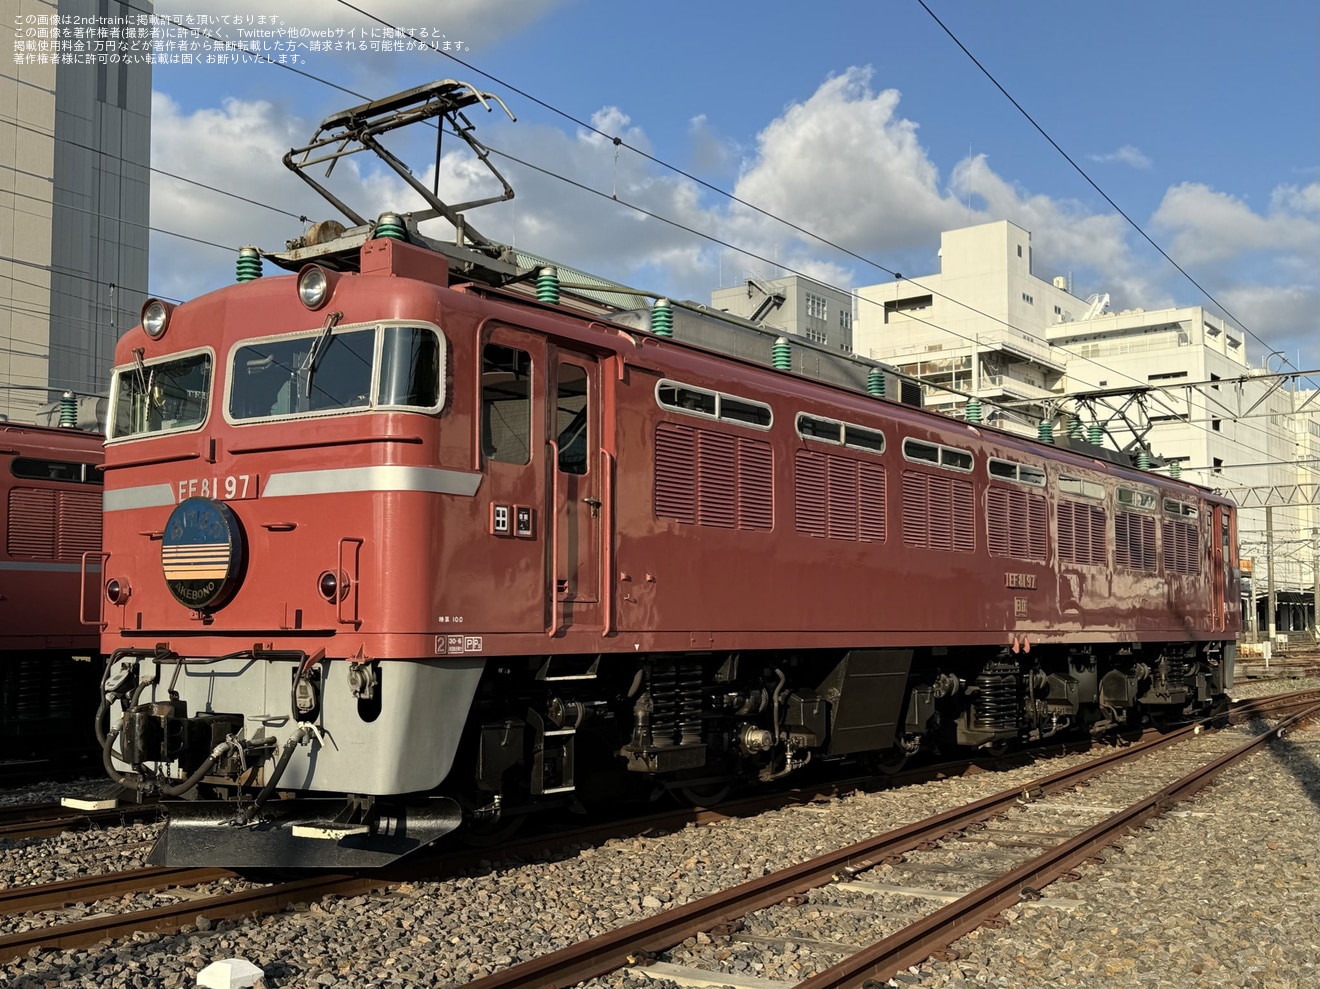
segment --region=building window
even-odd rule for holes
[[[1017,245],[1017,255],[1020,259],[1023,256],[1022,247],[1021,245]]]
[[[805,294],[806,310],[807,317],[815,318],[823,320],[827,318],[827,300],[823,297],[807,291]]]
[[[1022,298],[1024,302],[1030,305],[1034,305],[1034,297],[1026,292],[1022,293]]]
[[[1061,315],[1062,313],[1061,307],[1056,304],[1053,308],[1055,315]]]
[[[1218,432],[1222,431],[1221,428],[1222,420],[1217,418],[1211,419],[1212,430]]]
[[[1217,458],[1213,458],[1212,464],[1214,473],[1218,474],[1222,473],[1223,459],[1215,457]]]
[[[852,329],[853,315],[850,311],[841,309],[839,315],[839,323],[841,328],[849,331]]]

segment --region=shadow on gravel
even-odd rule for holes
[[[1270,754],[1286,771],[1296,778],[1312,804],[1320,810],[1320,761],[1317,757],[1320,746],[1299,743],[1294,737],[1295,728],[1282,737],[1271,740],[1267,747]],[[1253,730],[1261,734],[1272,726],[1262,719],[1252,719],[1248,723]]]

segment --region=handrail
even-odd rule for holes
[[[599,537],[601,541],[600,568],[600,598],[602,610],[602,639],[613,634],[614,586],[613,547],[612,542],[614,506],[613,491],[613,470],[614,458],[608,451],[601,449],[602,466],[601,491],[602,503]]]
[[[344,552],[346,544],[353,543],[360,549],[365,543],[365,539],[358,537],[341,537],[338,542],[337,553],[336,578],[345,582],[345,588],[336,592],[336,619],[339,624],[358,626],[361,624],[360,615],[360,593],[359,586],[360,552],[354,554],[353,574],[349,574],[344,565]],[[353,600],[352,617],[346,619],[343,614],[344,604],[351,596]]]
[[[550,439],[546,441],[550,449],[549,466],[551,477],[551,488],[548,515],[548,524],[550,535],[550,550],[548,575],[550,617],[547,634],[551,639],[557,635],[559,627],[559,607],[557,587],[557,573],[559,544],[558,509],[559,480],[558,475],[559,451],[557,441]]]
[[[105,573],[105,564],[111,554],[102,551],[87,551],[81,555],[79,613],[80,623],[85,626],[96,627],[102,631],[107,628],[108,623],[105,619],[105,598],[104,587],[99,587],[97,596],[99,617],[97,621],[91,621],[85,616],[87,595],[86,590],[89,557],[96,556],[103,578]]]

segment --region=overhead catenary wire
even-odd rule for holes
[[[538,105],[609,141],[616,147],[625,147],[639,156],[688,179],[712,191],[792,229],[812,239],[900,279],[902,274],[897,272],[758,206],[689,173],[682,169],[630,144],[620,136],[612,135],[589,123],[525,91],[509,82],[483,70],[450,51],[446,51],[402,28],[346,0],[336,0],[340,4],[379,24],[408,37],[419,45],[447,58]],[[647,210],[626,203],[615,195],[605,194],[579,183],[572,183],[594,193],[621,203],[664,222],[672,222],[674,226],[703,237],[765,263],[777,264],[780,268],[786,266],[743,250],[714,237],[706,235]],[[1054,347],[1063,353],[1102,369],[1111,374],[1116,374],[1143,386],[1149,383],[1133,375],[1104,364],[1090,357],[1064,347]],[[904,279],[925,291],[961,306],[969,311],[1014,330],[1019,329],[1002,319],[986,313],[924,285],[915,279]],[[909,313],[909,318],[972,343],[977,342],[972,338],[934,323],[913,317]],[[509,159],[557,178],[564,178],[549,170],[537,168],[506,153],[500,152],[483,142],[488,149]],[[1222,309],[1236,322],[1241,322],[1211,296],[1205,293],[1215,305]],[[1264,340],[1243,325],[1244,332],[1249,332],[1260,344],[1269,347]],[[859,300],[878,303],[858,295]],[[802,271],[794,271],[795,274],[803,275]],[[1192,280],[1193,284],[1200,288],[1199,284]],[[1207,433],[1213,433],[1208,429],[1202,429]],[[996,404],[987,401],[988,406]],[[1171,412],[1176,410],[1165,406]],[[1111,203],[1117,211],[1117,205]]]
[[[898,273],[880,264],[838,245],[772,213],[743,200],[658,158],[628,144],[620,138],[609,135],[588,123],[564,112],[520,89],[479,69],[449,52],[444,51],[419,39],[414,39],[420,44],[448,57],[470,69],[475,71],[531,101],[552,111],[595,133],[612,141],[616,148],[621,145],[641,156],[663,167],[671,170],[705,187],[747,207],[777,222],[782,223],[803,234],[887,273],[900,277]],[[776,263],[737,246],[652,212],[617,199],[617,196],[605,196],[663,222],[668,223],[693,235],[704,238],[721,246],[762,262],[772,264]],[[342,86],[284,63],[279,63],[260,55],[261,60],[286,69],[330,87],[364,100],[369,98]],[[548,169],[541,168],[503,152],[497,152],[506,158],[560,180],[569,182],[581,188],[599,195],[605,194],[560,175]],[[270,209],[274,209],[290,216],[294,214],[219,189],[162,170],[152,169],[182,181],[187,181],[223,194]],[[1061,352],[1088,362],[1111,374],[1120,374],[1139,384],[1146,384],[1137,378],[1094,360],[1061,347],[1055,347]],[[932,328],[953,335],[973,344],[973,339],[932,322],[914,317],[908,317]],[[379,23],[394,27],[389,23],[343,0],[339,0],[342,4]],[[233,48],[237,47],[215,36],[189,28],[194,33]],[[1012,324],[985,313],[978,313],[986,318],[1012,329],[1017,330]],[[931,291],[915,279],[906,279],[920,289]],[[973,312],[979,312],[973,307],[969,307],[957,300],[949,299]],[[209,245],[232,251],[222,245],[211,244]],[[306,222],[306,216],[295,217]],[[945,298],[950,298],[940,293],[933,293]],[[862,300],[876,304],[874,300]],[[996,403],[987,402],[990,406]]]

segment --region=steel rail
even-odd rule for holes
[[[201,869],[158,867],[150,867],[122,872],[80,877],[68,880],[0,890],[0,916],[60,908],[77,903],[87,903],[127,893],[146,892],[172,887],[188,886],[237,876],[233,872],[223,869]]]
[[[1145,753],[1174,744],[1202,727],[1190,724],[1161,737],[1149,739],[1082,764],[887,833],[610,932],[597,939],[542,956],[469,984],[474,989],[494,989],[506,986],[566,987],[624,966],[639,952],[664,950],[690,936],[829,882],[837,872],[850,873],[871,867],[890,855],[900,854],[1004,812],[1028,794],[1070,789],[1086,778]],[[203,916],[215,921],[278,911],[291,903],[332,895],[361,895],[409,878],[396,868],[374,876],[333,874],[119,915],[36,929],[0,938],[0,962],[18,959],[34,948],[76,948],[139,931],[174,932]],[[1304,695],[1320,701],[1320,691],[1305,691],[1246,701],[1229,713],[1235,719],[1265,715],[1279,705],[1294,704]],[[572,840],[574,833],[518,844],[522,847],[541,847]],[[705,811],[703,819],[719,819],[728,815]]]
[[[10,823],[0,823],[0,839],[16,840],[54,836],[69,831],[145,820],[159,817],[161,812],[159,807],[153,804],[143,805],[132,805],[96,811],[67,811],[61,815],[59,809],[48,805],[43,805],[43,812],[60,815],[52,817],[31,817],[18,812]]]
[[[327,895],[356,895],[373,890],[385,884],[383,880],[340,875],[305,879],[198,900],[132,912],[112,917],[99,917],[65,925],[33,929],[0,938],[0,963],[24,957],[33,948],[47,949],[88,947],[105,938],[113,938],[140,932],[174,932],[203,916],[213,921],[245,917],[278,911],[294,902],[313,901]]]
[[[1082,832],[879,942],[810,977],[804,984],[816,989],[856,989],[870,980],[885,981],[904,969],[921,962],[1023,899],[1025,891],[1047,885],[1136,827],[1204,788],[1222,771],[1240,761],[1299,722],[1320,713],[1320,705],[1315,705],[1278,725]]]
[[[1027,796],[1070,789],[1084,780],[1152,751],[1169,747],[1201,729],[1201,723],[1193,723],[1166,734],[1055,773],[1021,787],[1015,787],[764,876],[602,934],[597,937],[537,957],[467,984],[467,989],[562,989],[602,976],[634,962],[638,955],[666,950],[686,939],[834,881],[837,875],[855,873],[877,865],[887,857],[902,854],[1006,812]],[[1267,713],[1272,699],[1259,699],[1242,703],[1230,716],[1252,717]]]

